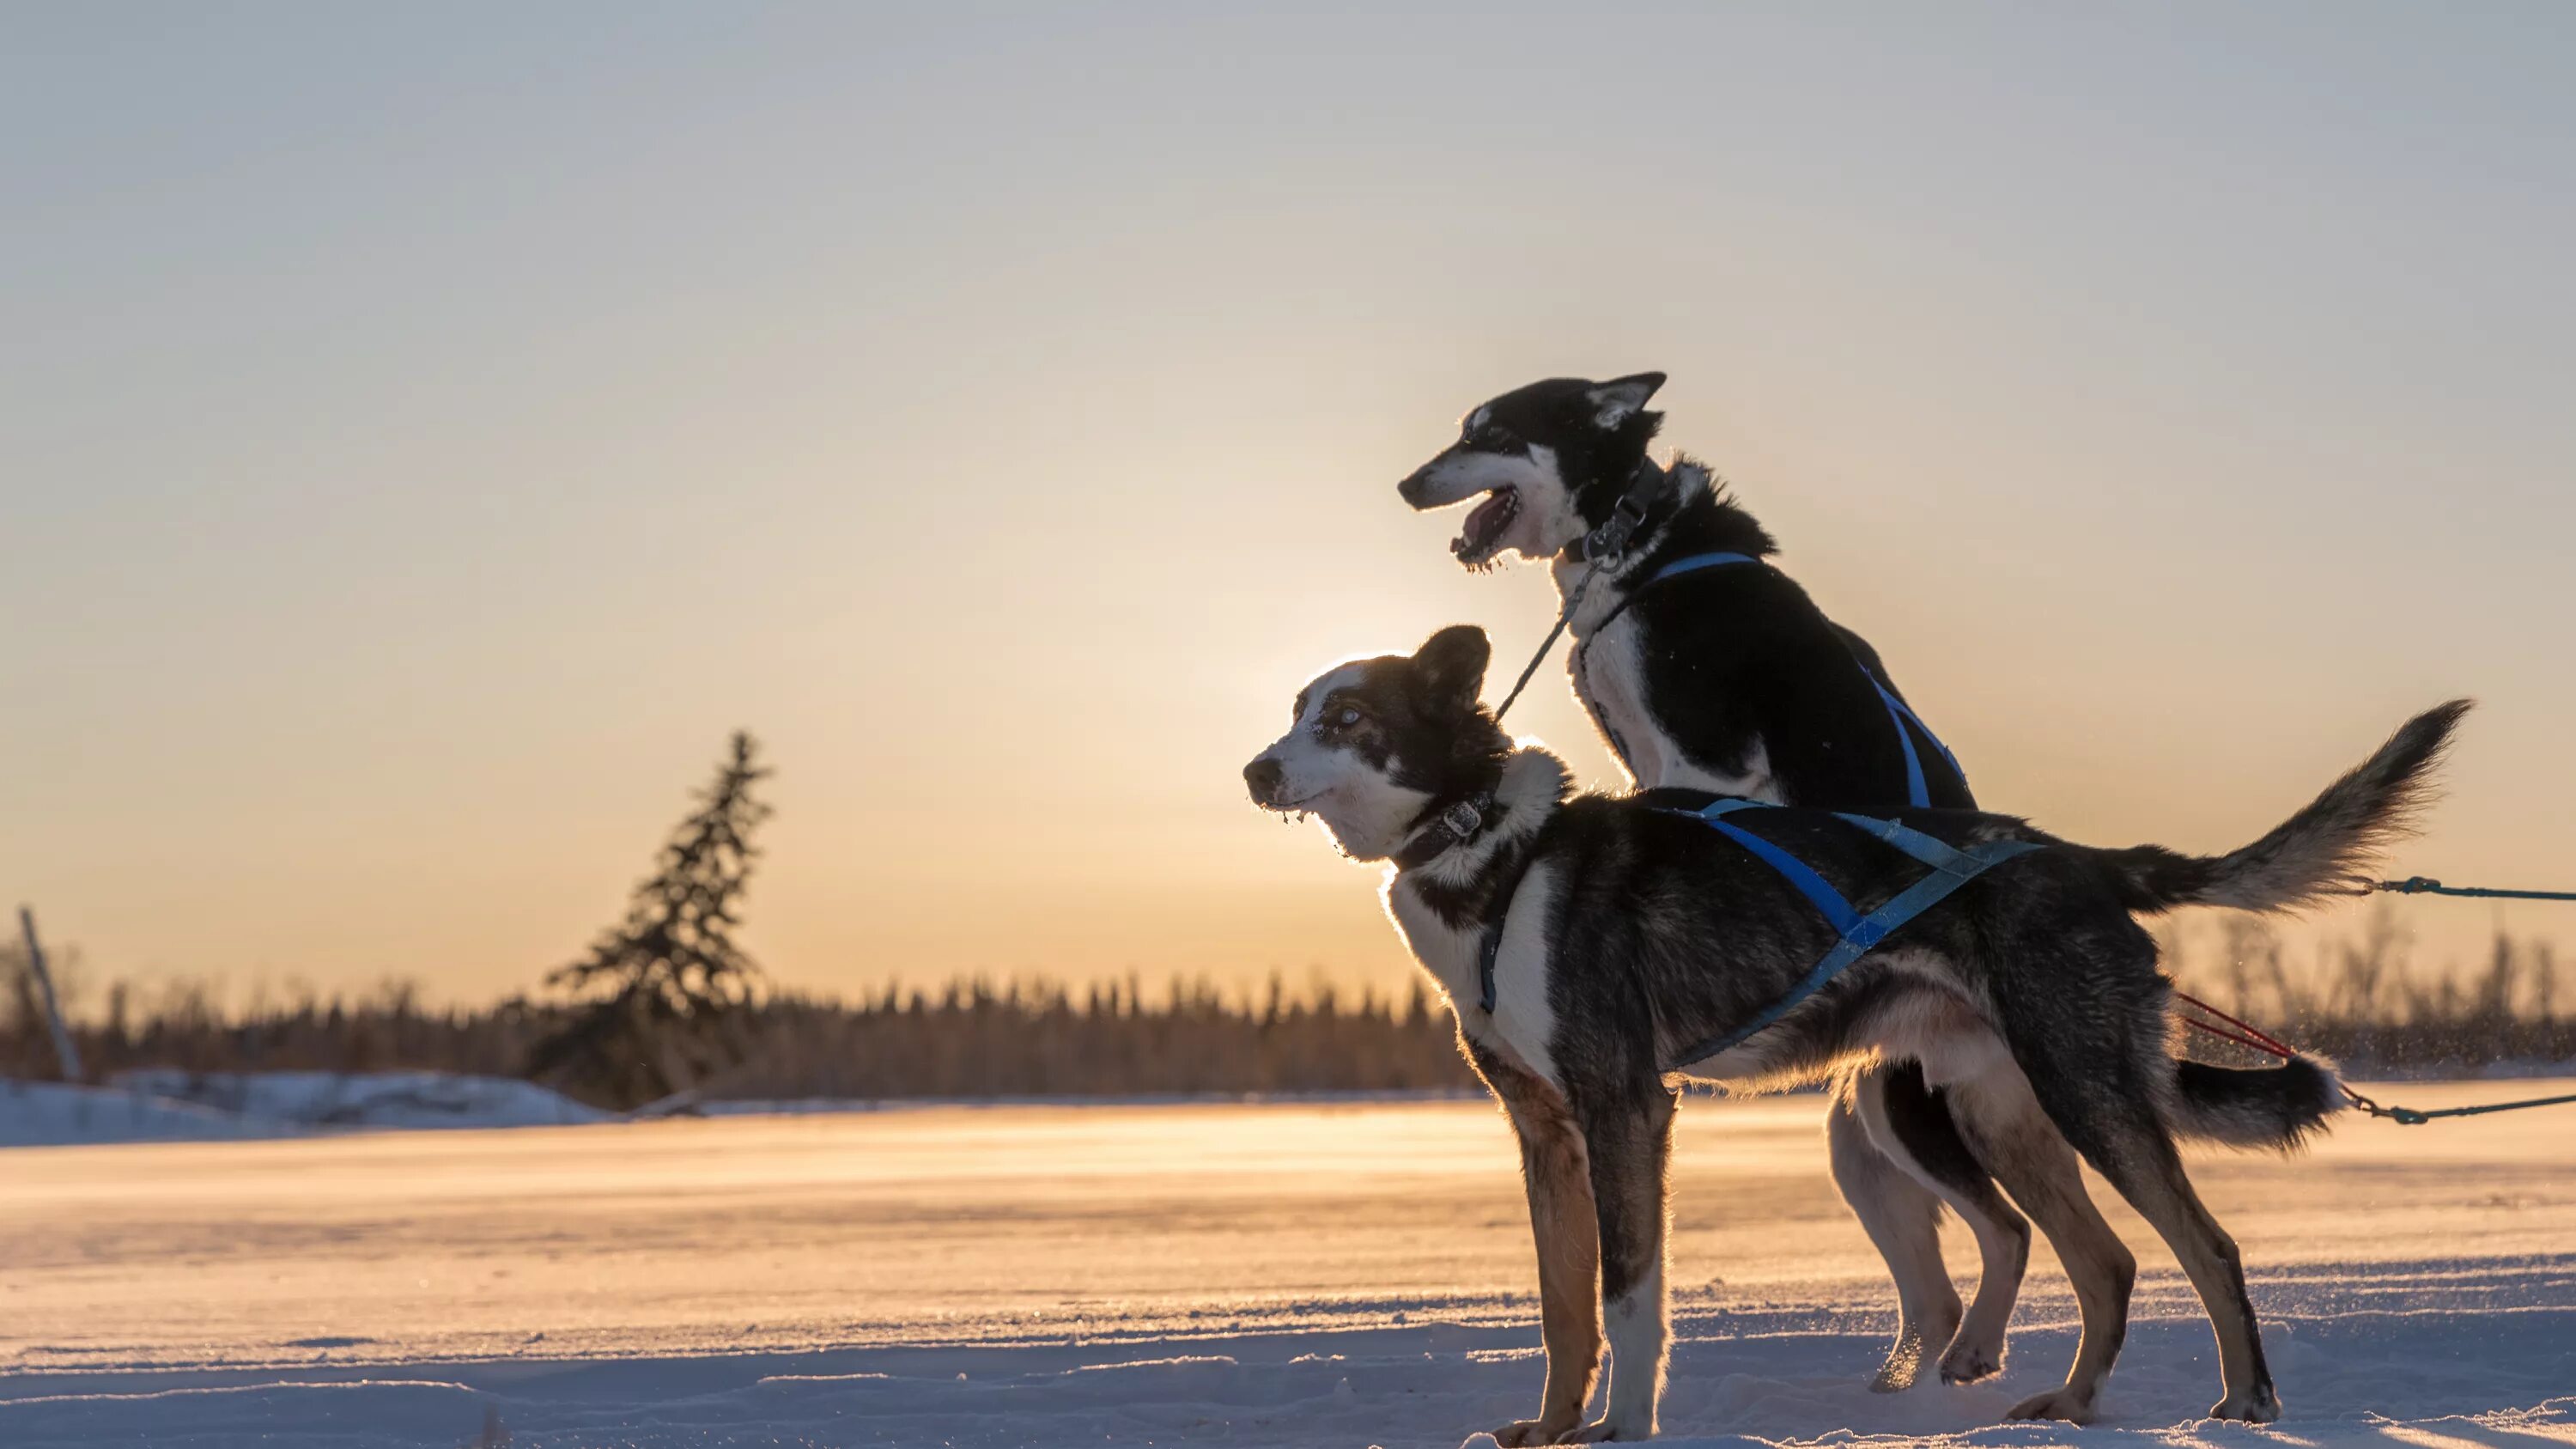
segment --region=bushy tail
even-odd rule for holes
[[[2167,1116],[2169,1126],[2182,1135],[2239,1147],[2293,1150],[2325,1126],[2330,1117],[2348,1106],[2337,1071],[2324,1060],[2303,1055],[2271,1069],[2237,1069],[2177,1060],[2177,1092]]]
[[[2183,905],[2206,904],[2259,912],[2279,911],[2362,888],[2385,847],[2405,834],[2432,794],[2432,776],[2470,700],[2453,700],[2409,720],[2369,758],[2327,788],[2316,799],[2259,840],[2220,857],[2187,856],[2152,845],[2097,853],[2120,875],[2132,910],[2152,913]]]

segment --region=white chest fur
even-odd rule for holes
[[[1461,1022],[1480,999],[1481,930],[1455,930],[1422,900],[1420,893],[1402,878],[1390,878],[1383,897],[1390,918],[1418,962],[1450,998],[1461,1006]]]
[[[1602,624],[1619,602],[1615,589],[1592,589],[1569,628],[1576,641],[1570,664],[1574,691],[1593,718],[1614,741],[1635,788],[1680,787],[1777,802],[1781,799],[1762,740],[1755,739],[1741,761],[1711,763],[1688,752],[1650,709],[1644,671],[1645,626],[1634,609],[1622,610]],[[1578,581],[1580,565],[1557,564],[1556,577],[1561,593]]]
[[[1548,987],[1551,957],[1548,927],[1556,894],[1555,869],[1544,860],[1531,863],[1520,876],[1508,902],[1496,903],[1506,912],[1494,964],[1495,1001],[1489,1012],[1482,1004],[1483,922],[1452,925],[1424,900],[1422,889],[1457,891],[1484,877],[1498,851],[1527,849],[1561,799],[1568,781],[1562,763],[1540,749],[1521,749],[1507,763],[1494,794],[1501,822],[1486,835],[1406,873],[1390,873],[1380,895],[1388,916],[1416,958],[1452,1002],[1462,1030],[1479,1045],[1555,1084],[1550,1051],[1555,1026]]]
[[[1538,864],[1525,875],[1516,889],[1495,960],[1495,1003],[1489,1012],[1482,1005],[1482,928],[1459,930],[1448,925],[1401,878],[1391,882],[1384,896],[1388,912],[1416,959],[1447,993],[1462,1029],[1476,1043],[1556,1086],[1551,1047],[1555,1027],[1548,989],[1549,956],[1546,923],[1554,888],[1552,867]]]

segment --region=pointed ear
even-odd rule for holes
[[[1606,430],[1615,430],[1623,426],[1640,411],[1665,381],[1665,375],[1659,372],[1644,372],[1598,384],[1587,390],[1586,397],[1594,409],[1596,424]]]
[[[1432,692],[1462,709],[1471,711],[1478,701],[1491,652],[1486,633],[1472,624],[1446,627],[1429,638],[1412,658]]]

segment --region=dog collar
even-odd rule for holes
[[[1650,521],[1654,511],[1641,497],[1645,480],[1650,476],[1660,478],[1667,475],[1648,457],[1643,457],[1622,488],[1609,518],[1567,547],[1566,553],[1575,561],[1616,568],[1632,543]]]
[[[1629,545],[1650,520],[1651,511],[1639,498],[1638,478],[1656,470],[1650,457],[1643,457],[1623,491],[1609,519],[1565,548],[1564,557],[1589,564],[1566,597],[1558,618],[1494,715],[1497,725],[1519,697],[1556,642],[1573,621],[1593,580],[1605,571],[1615,571],[1622,564]]]
[[[1484,790],[1449,805],[1420,833],[1392,857],[1399,869],[1413,869],[1427,863],[1455,846],[1466,843],[1484,830],[1494,815],[1494,797],[1492,791]]]

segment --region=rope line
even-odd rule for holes
[[[2549,891],[2478,887],[2453,887],[2431,878],[2418,876],[2400,880],[2384,880],[2367,884],[2355,893],[2365,895],[2383,892],[2402,894],[2433,894],[2457,897],[2542,900],[2576,902],[2576,892]]]
[[[2545,1106],[2576,1103],[2576,1094],[2431,1110],[2415,1109],[2397,1105],[2384,1105],[2339,1081],[2338,1085],[2352,1108],[2404,1125],[2421,1125],[2437,1119],[2473,1116]],[[2298,1059],[2297,1051],[2264,1031],[2189,994],[2175,990],[2174,998],[2190,1009],[2215,1018],[2215,1022],[2186,1014],[2178,1017],[2186,1026],[2285,1061]]]
[[[2346,1093],[2355,1107],[2372,1115],[2392,1120],[2402,1125],[2420,1125],[2436,1119],[2482,1115],[2528,1108],[2576,1103],[2576,1094],[2509,1102],[2484,1104],[2445,1109],[2422,1110],[2393,1105],[2383,1106],[2346,1087]]]
[[[2270,1055],[2280,1056],[2261,1041],[2194,1018],[2184,1017],[2184,1023],[2209,1035]]]
[[[2243,1035],[2239,1036],[2207,1022],[2188,1017],[2183,1018],[2187,1024],[2209,1033],[2227,1038],[2286,1061],[2298,1057],[2297,1051],[2266,1032],[2187,993],[2176,991],[2174,997],[2191,1008],[2234,1028]]]
[[[1591,584],[1594,570],[1589,567],[1569,595],[1556,621],[1500,705],[1494,710],[1493,719],[1497,725],[1521,695],[1540,666],[1568,627]]]

